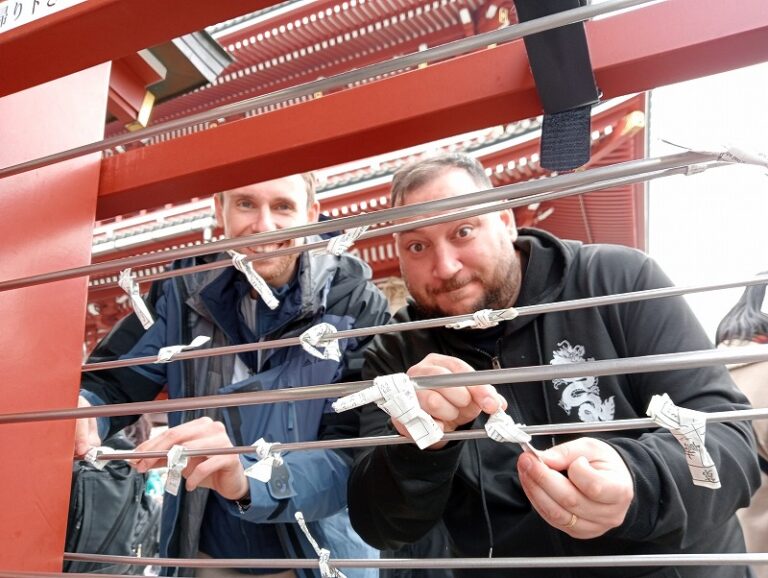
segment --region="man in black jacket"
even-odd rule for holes
[[[660,428],[601,433],[586,437],[538,437],[531,443],[541,451],[542,462],[516,445],[483,440],[434,444],[425,451],[402,445],[370,448],[357,457],[350,480],[349,505],[353,526],[366,541],[379,548],[394,548],[420,540],[441,520],[449,530],[456,556],[544,556],[744,552],[744,542],[734,511],[746,505],[760,480],[748,423],[708,423],[706,445],[718,470],[723,488],[715,490],[694,485],[681,446],[669,431]],[[639,251],[621,247],[562,241],[540,230],[517,230],[511,210],[406,231],[397,237],[402,273],[414,300],[395,317],[403,321],[635,291],[671,285],[656,263]],[[365,378],[406,371],[412,377],[534,365],[559,364],[704,349],[712,345],[682,297],[520,317],[488,329],[431,329],[379,335],[366,353]],[[667,393],[677,405],[706,412],[747,408],[747,402],[722,367],[652,373],[565,379],[504,385],[416,391],[419,403],[445,431],[482,426],[501,404],[518,424],[591,422],[643,417],[652,395]],[[401,169],[392,182],[392,205],[412,204],[491,188],[482,166],[464,155],[443,155]],[[457,571],[459,576],[571,577],[616,576],[616,568]],[[746,567],[621,568],[622,576],[748,576]],[[403,425],[372,405],[362,409],[362,435],[408,434]]]

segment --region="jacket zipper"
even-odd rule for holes
[[[515,423],[520,424],[524,423],[522,414],[518,400],[514,391],[514,387],[509,387],[507,393],[509,398],[508,401],[508,410]],[[503,369],[498,355],[491,357],[491,365],[493,369]]]

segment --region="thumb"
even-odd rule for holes
[[[584,457],[587,464],[594,459],[599,459],[599,445],[596,440],[589,438],[578,438],[578,439],[556,445],[546,450],[540,454],[544,462],[550,467],[559,471],[567,470],[577,459]]]

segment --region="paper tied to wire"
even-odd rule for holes
[[[254,453],[258,459],[256,463],[248,467],[245,471],[246,476],[257,480],[264,483],[268,483],[271,480],[273,468],[282,465],[283,461],[279,452],[273,452],[271,448],[274,444],[266,442],[262,437],[252,445],[254,448]]]
[[[359,227],[353,228],[340,235],[330,238],[324,251],[326,253],[339,257],[351,248],[358,239],[369,229],[370,225],[364,225]]]
[[[418,447],[424,449],[443,439],[444,433],[434,419],[421,408],[416,395],[416,385],[404,372],[376,377],[373,381],[374,385],[358,392],[338,399],[332,406],[337,413],[365,405],[372,402],[392,417],[402,423]]]
[[[210,341],[210,337],[206,336],[197,336],[189,345],[179,345],[167,346],[158,350],[157,360],[154,363],[167,363],[172,361],[173,357],[182,351],[190,349],[194,349],[199,347]]]
[[[667,394],[653,396],[646,412],[648,416],[660,426],[669,430],[675,437],[683,448],[688,466],[691,472],[694,485],[715,489],[721,488],[717,470],[715,464],[705,446],[706,424],[706,415],[701,412],[676,406]]]
[[[168,469],[166,478],[165,491],[172,495],[177,496],[183,479],[182,472],[188,465],[188,458],[185,454],[185,448],[179,445],[175,445],[167,452],[167,465]]]
[[[471,328],[472,329],[485,329],[497,326],[500,322],[514,319],[518,316],[518,312],[514,307],[500,310],[486,309],[477,311],[472,314],[472,318],[460,321],[446,325],[446,328],[457,329]]]
[[[313,356],[325,360],[330,359],[339,362],[341,359],[340,347],[337,339],[332,337],[337,331],[336,327],[328,323],[321,323],[311,327],[302,333],[298,338],[303,349]],[[322,351],[318,348],[322,344]]]
[[[279,306],[279,301],[274,295],[271,289],[264,279],[254,270],[252,262],[246,261],[247,255],[231,250],[227,252],[232,256],[232,262],[234,267],[245,275],[250,285],[254,289],[269,308],[273,310]]]
[[[297,511],[295,514],[295,518],[305,536],[312,546],[319,558],[319,567],[321,578],[346,578],[345,574],[336,568],[330,565],[330,552],[327,548],[322,548],[311,534],[301,512]]]
[[[533,455],[540,461],[542,461],[538,451],[532,446],[530,442],[532,438],[530,434],[522,430],[520,426],[500,407],[497,411],[489,417],[485,425],[485,429],[489,438],[500,443],[515,443],[520,444],[523,450]]]
[[[127,268],[120,272],[118,284],[128,295],[133,309],[141,323],[144,329],[148,329],[155,323],[147,306],[140,295],[139,286],[135,279],[131,274],[131,269]]]
[[[103,470],[109,460],[107,459],[99,459],[99,456],[116,452],[113,448],[105,446],[91,447],[82,459],[98,470]]]
[[[768,158],[765,154],[751,151],[748,151],[736,146],[728,146],[725,153],[721,156],[722,160],[726,161],[756,165],[768,168]]]

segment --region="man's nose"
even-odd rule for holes
[[[269,210],[260,210],[251,223],[251,229],[253,233],[257,233],[271,231],[276,229],[274,221]]]
[[[454,277],[463,267],[462,263],[455,248],[448,244],[440,244],[435,246],[433,266],[433,275],[439,279],[446,280]]]

